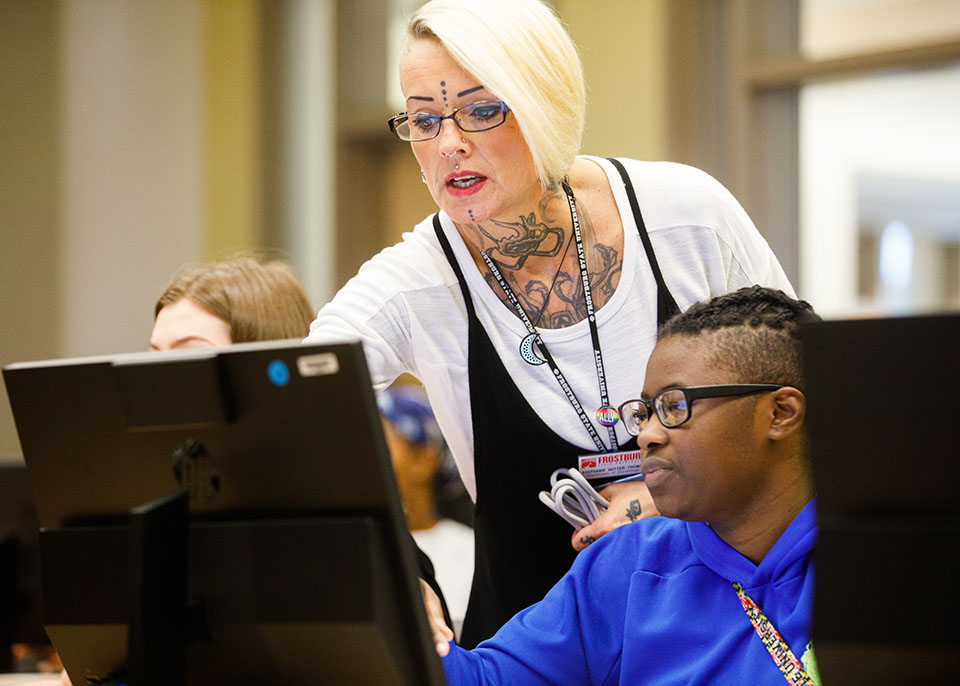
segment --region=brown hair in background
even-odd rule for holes
[[[187,265],[176,273],[155,306],[155,316],[167,305],[189,298],[230,325],[231,340],[235,343],[305,337],[315,314],[304,290],[289,265],[280,260],[247,255],[201,265]]]

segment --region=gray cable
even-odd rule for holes
[[[594,489],[585,477],[575,468],[554,470],[550,478],[551,488],[550,492],[542,491],[538,494],[540,501],[577,529],[589,525],[608,508],[609,502]]]

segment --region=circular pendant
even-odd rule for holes
[[[619,414],[615,408],[608,406],[601,406],[596,412],[596,417],[600,424],[608,427],[616,425],[619,420]]]
[[[532,333],[523,338],[520,344],[519,349],[522,358],[529,364],[536,366],[542,365],[546,361],[537,354],[537,350],[534,345],[538,334]]]

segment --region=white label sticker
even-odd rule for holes
[[[309,355],[304,355],[297,358],[297,369],[302,377],[310,377],[332,375],[338,373],[340,368],[338,359],[335,353],[328,352]]]
[[[629,476],[639,473],[641,468],[641,450],[603,453],[578,456],[578,470],[585,477],[589,479]]]

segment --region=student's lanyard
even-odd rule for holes
[[[733,586],[746,613],[772,658],[789,684],[796,686],[819,686],[807,673],[786,642],[773,625],[765,616],[753,599],[747,594],[739,583],[733,581]]]
[[[519,317],[536,343],[548,366],[600,452],[609,452],[587,415],[583,407],[557,365],[536,328],[531,322],[512,289],[503,277],[499,269],[485,251],[480,251],[480,255],[517,312]],[[579,261],[579,267],[599,384],[601,405],[598,411],[598,416],[612,414],[610,406],[598,333],[577,209],[573,192],[565,179],[561,184],[568,200]],[[612,451],[617,448],[616,432],[612,423],[607,426]]]

